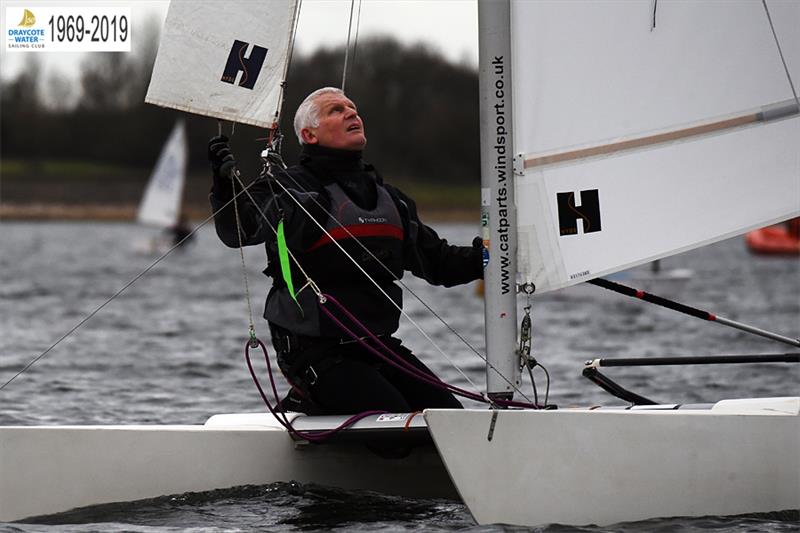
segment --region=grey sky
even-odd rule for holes
[[[362,0],[359,39],[376,34],[389,34],[406,44],[421,42],[428,43],[451,61],[477,65],[477,11],[476,0]],[[333,46],[346,42],[351,0],[303,0],[295,47],[304,54],[322,46]],[[34,10],[36,6],[77,5],[125,5],[131,7],[133,22],[133,46],[136,47],[135,25],[153,16],[163,22],[169,2],[165,0],[122,1],[118,0],[2,0],[0,14],[0,22],[5,30],[5,6],[23,6]],[[46,73],[57,71],[68,76],[76,74],[84,54],[72,53],[35,53],[43,63]],[[4,45],[0,52],[0,74],[4,79],[16,75],[34,52],[6,52]],[[357,12],[359,4],[357,0],[355,6]]]

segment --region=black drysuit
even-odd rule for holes
[[[419,220],[413,200],[384,182],[372,166],[363,161],[360,153],[305,145],[298,165],[273,172],[282,185],[261,180],[248,189],[258,207],[254,206],[246,192],[237,198],[243,245],[265,244],[269,264],[264,273],[273,278],[273,286],[268,295],[264,315],[269,323],[281,370],[296,389],[283,406],[316,414],[349,414],[372,409],[406,413],[429,407],[460,407],[459,402],[447,391],[422,383],[384,362],[353,339],[320,310],[317,295],[306,284],[306,275],[325,293],[333,297],[402,358],[429,375],[433,373],[392,335],[397,330],[403,293],[394,281],[407,271],[436,285],[451,286],[482,278],[481,249],[477,241],[471,247],[451,245]],[[281,271],[275,230],[282,219],[287,245],[303,271],[291,261],[291,279],[298,301],[293,300]],[[235,212],[231,204],[215,216],[216,233],[227,246],[239,247]],[[215,212],[233,197],[232,181],[215,173],[210,202]],[[325,307],[338,317],[343,314],[329,302]],[[345,325],[363,335],[352,322],[344,318]],[[343,254],[342,247],[357,261],[358,267]]]

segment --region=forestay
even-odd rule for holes
[[[138,210],[137,219],[139,223],[165,227],[175,225],[180,214],[187,162],[187,143],[184,123],[180,120],[175,126],[159,157]]]
[[[237,0],[223,3],[174,1],[170,4],[151,80],[145,102],[226,120],[268,128],[272,126],[281,99],[281,87],[288,63],[297,4],[297,0],[271,0],[267,2]]]
[[[519,231],[519,269],[522,279],[536,283],[537,293],[569,285],[716,241],[800,214],[800,122],[796,101],[762,2],[749,1],[707,2],[532,2],[512,1],[513,127]],[[800,1],[767,2],[792,81],[800,82]],[[504,87],[502,76],[498,72],[498,87]]]

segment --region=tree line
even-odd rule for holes
[[[73,107],[58,106],[59,99],[66,99],[66,88],[49,82],[49,104],[42,95],[42,69],[36,62],[2,85],[2,119],[0,158],[6,159],[87,161],[130,168],[151,168],[178,117],[186,119],[190,148],[190,171],[197,173],[207,171],[207,140],[217,133],[217,120],[143,104],[155,57],[157,38],[152,38],[149,49],[140,54],[90,53],[79,69],[80,96]],[[478,81],[475,69],[446,61],[440,54],[422,45],[406,46],[386,37],[360,41],[355,58],[351,56],[346,93],[355,101],[364,120],[369,141],[365,156],[387,176],[397,179],[456,184],[479,182]],[[317,87],[341,85],[344,50],[343,46],[294,57],[288,75],[281,127],[284,137],[283,158],[290,163],[296,160],[298,149],[292,126],[294,111],[305,96]],[[256,172],[259,167],[258,156],[263,146],[264,130],[237,124],[231,142],[243,171]]]

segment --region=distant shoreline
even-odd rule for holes
[[[121,221],[133,221],[136,217],[137,205],[78,205],[43,203],[19,204],[15,203],[0,204],[0,221]],[[473,222],[478,223],[480,216],[478,209],[438,209],[430,210],[420,209],[420,215],[424,222]],[[203,220],[209,216],[210,212],[203,209],[190,207],[185,210],[189,219],[197,221]]]

